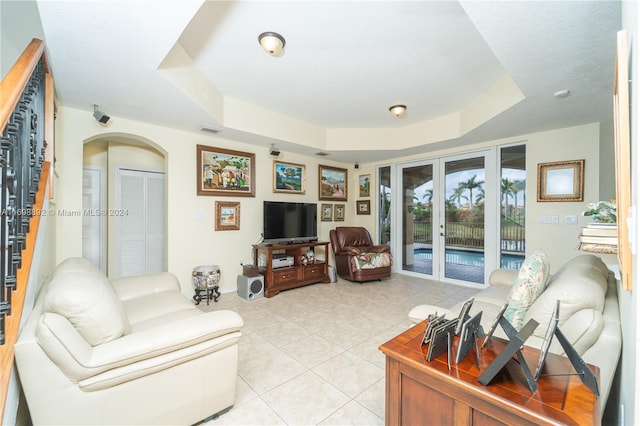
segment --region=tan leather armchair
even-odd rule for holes
[[[389,245],[375,245],[367,229],[363,227],[337,227],[330,231],[330,239],[335,258],[337,274],[344,279],[361,282],[380,279],[389,277],[391,273],[392,259]]]
[[[61,263],[50,276],[40,292],[34,308],[15,345],[15,355],[20,380],[34,424],[193,424],[231,407],[235,399],[238,359],[238,348],[243,322],[238,313],[223,310],[204,313],[182,294],[176,277],[168,272],[109,281],[104,274],[83,258],[71,258]]]

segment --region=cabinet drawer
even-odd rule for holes
[[[325,266],[324,263],[321,264],[308,265],[303,267],[303,279],[307,280],[313,278],[323,278],[325,275],[324,268]]]
[[[278,284],[287,283],[297,280],[297,269],[293,268],[282,268],[273,270],[273,278],[274,284]]]

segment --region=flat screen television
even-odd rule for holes
[[[279,202],[271,201],[264,201],[263,219],[263,239],[264,243],[289,243],[315,241],[317,240],[317,203],[311,203]]]

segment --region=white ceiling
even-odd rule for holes
[[[595,1],[473,1],[467,2],[445,1],[317,1],[236,1],[232,2],[191,0],[137,1],[37,1],[59,104],[91,111],[95,103],[107,114],[197,132],[202,123],[224,128],[224,120],[170,82],[158,69],[174,46],[180,46],[207,81],[221,95],[327,129],[396,128],[414,125],[461,111],[506,76],[510,78],[524,95],[524,99],[458,138],[407,148],[364,152],[343,147],[341,151],[327,151],[333,161],[366,162],[441,148],[612,119],[611,103],[616,31],[620,28],[620,3]],[[304,144],[257,136],[241,128],[225,128],[221,136],[265,147],[274,142],[282,149],[313,155],[318,149]],[[256,38],[263,31],[277,31],[287,39],[284,56],[275,58],[263,53]],[[407,115],[400,119],[392,117],[387,107],[399,103],[408,105]],[[569,89],[572,95],[563,99],[554,98],[555,91]]]

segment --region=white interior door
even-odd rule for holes
[[[115,278],[165,271],[166,267],[165,244],[166,239],[165,212],[165,173],[125,169],[118,169],[116,180],[116,206],[113,212],[115,225],[116,255]]]
[[[103,172],[101,168],[83,167],[83,228],[82,232],[83,244],[83,258],[87,259],[104,272],[106,272],[104,230],[104,202]]]

